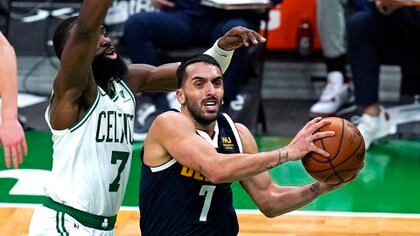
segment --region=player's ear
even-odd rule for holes
[[[185,98],[184,90],[181,88],[179,89],[177,89],[176,94],[178,102],[182,105],[184,105],[186,99]]]

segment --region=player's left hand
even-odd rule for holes
[[[247,28],[241,26],[237,26],[228,31],[226,34],[219,39],[218,44],[219,47],[225,50],[233,50],[238,48],[242,46],[243,45],[247,47],[250,45],[258,45],[259,43],[263,43],[267,40],[265,38],[256,32]]]
[[[27,156],[27,145],[23,129],[18,120],[11,120],[9,121],[3,120],[0,127],[0,141],[3,143],[5,164],[7,168],[10,168],[12,163],[14,168],[18,168],[23,161],[23,156]]]
[[[404,3],[404,1],[398,0],[375,0],[375,3],[376,7],[381,14],[385,15],[389,15],[399,8],[404,6],[408,3]]]
[[[351,182],[355,179],[356,179],[359,174],[358,172],[357,174],[352,177],[352,178],[345,182],[342,182],[338,184],[329,184],[318,181],[318,182],[320,185],[320,193],[322,194],[327,193],[331,191],[333,191],[342,187]]]

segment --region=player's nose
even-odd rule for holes
[[[206,91],[207,95],[211,95],[215,94],[216,89],[212,83],[208,83],[206,87]]]
[[[109,37],[105,36],[101,36],[100,41],[100,46],[104,47],[108,47],[111,46],[111,39]]]

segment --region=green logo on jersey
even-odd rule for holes
[[[124,91],[122,90],[119,92],[121,96],[125,99]]]

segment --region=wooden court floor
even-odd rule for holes
[[[240,231],[239,235],[246,236],[262,235],[263,236],[272,236],[276,235],[283,236],[316,236],[369,235],[387,236],[388,235],[420,235],[420,217],[415,215],[383,215],[377,214],[371,215],[365,214],[329,214],[313,212],[309,214],[304,214],[308,212],[293,212],[293,213],[270,219],[258,213],[239,213],[238,215],[240,226]],[[0,236],[21,236],[28,235],[28,228],[33,208],[16,208],[0,207]],[[136,235],[140,235],[138,224],[139,219],[139,215],[138,211],[130,210],[131,211],[122,210],[118,215],[116,230],[116,235],[127,236]]]

